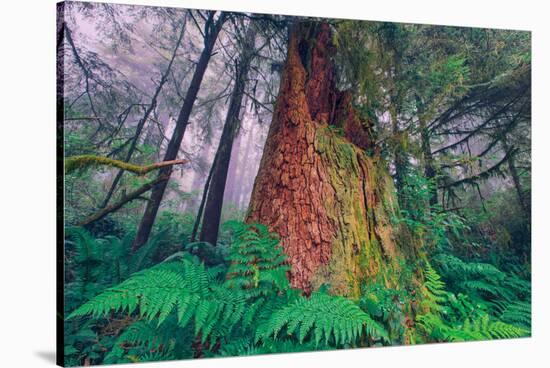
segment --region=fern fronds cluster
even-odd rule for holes
[[[289,283],[286,274],[289,270],[287,258],[282,249],[276,236],[268,231],[264,225],[258,224],[247,225],[236,221],[231,221],[223,225],[233,233],[233,238],[227,258],[230,264],[227,274],[227,287],[237,287],[246,290],[253,290],[258,294],[266,295],[288,289]]]
[[[181,252],[154,266],[135,273],[117,285],[109,287],[70,313],[68,321],[107,320],[113,316],[128,318],[134,321],[119,334],[110,353],[105,357],[104,362],[139,361],[153,353],[161,357],[178,357],[192,354],[190,347],[198,340],[202,345],[202,354],[210,355],[229,354],[233,352],[253,354],[278,351],[291,345],[300,346],[302,350],[335,347],[362,346],[387,341],[387,332],[352,300],[327,294],[323,291],[314,292],[310,297],[302,296],[300,290],[292,289],[286,276],[288,269],[287,260],[277,238],[262,225],[237,223],[229,223],[226,227],[233,232],[226,263],[208,268],[196,257],[186,252]],[[172,338],[179,335],[188,345],[183,346]]]
[[[296,301],[273,313],[269,319],[256,331],[256,341],[268,337],[277,338],[284,328],[286,335],[295,335],[301,344],[310,334],[315,342],[316,347],[322,339],[328,345],[331,340],[336,345],[352,345],[364,334],[376,339],[387,339],[387,335],[384,329],[352,301],[343,297],[336,297],[319,292],[312,294],[310,298],[299,297]]]
[[[483,297],[494,294],[480,282],[489,280],[485,273],[498,277],[503,286],[510,283],[520,288],[522,281],[485,264],[469,265],[453,258],[445,269],[463,273],[460,279],[447,281],[428,262],[424,268],[424,282],[416,296],[407,289],[389,289],[381,279],[363,287],[363,295],[358,301],[328,294],[324,286],[305,297],[299,289],[292,289],[286,275],[289,269],[286,256],[275,235],[262,225],[231,222],[224,226],[232,233],[223,251],[214,250],[222,259],[220,263],[206,265],[187,248],[170,256],[160,263],[152,266],[150,256],[157,243],[155,239],[142,252],[129,257],[127,240],[110,237],[95,239],[86,231],[77,229],[70,237],[69,244],[72,260],[82,266],[71,287],[81,281],[83,285],[94,285],[85,302],[68,313],[66,325],[81,325],[82,337],[75,333],[66,348],[68,360],[77,362],[84,356],[97,362],[115,363],[186,358],[197,356],[241,355],[354,347],[421,341],[460,341],[527,336],[530,330],[530,302],[521,300],[509,301],[503,298],[481,299],[476,292],[473,298],[460,290],[477,290]],[[107,353],[99,346],[111,346]],[[456,294],[450,286],[459,288]]]
[[[426,279],[425,284],[425,298],[430,309],[416,316],[416,321],[418,326],[428,338],[437,341],[465,341],[491,339],[512,338],[528,336],[531,329],[522,323],[530,322],[530,312],[523,303],[511,305],[506,303],[504,311],[498,318],[484,311],[483,305],[476,304],[463,294],[456,295],[445,290],[445,285],[435,270],[428,264],[425,271]],[[476,272],[482,272],[480,267],[475,266]],[[494,271],[489,266],[488,270]],[[513,317],[518,318],[515,322]]]
[[[243,300],[239,293],[229,293],[224,289],[211,284],[204,266],[191,258],[185,257],[181,261],[165,263],[137,273],[124,282],[101,293],[77,309],[68,316],[69,319],[81,316],[91,315],[95,317],[105,316],[112,312],[120,312],[131,315],[135,312],[142,318],[150,322],[155,320],[160,326],[170,314],[175,313],[178,325],[184,327],[193,319],[195,330],[195,334],[202,333],[202,339],[205,341],[216,324],[231,321],[235,323],[239,320],[244,310]]]

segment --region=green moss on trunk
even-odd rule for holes
[[[325,124],[316,129],[315,147],[329,176],[329,181],[333,188],[333,195],[325,197],[324,208],[329,217],[337,226],[339,230],[335,235],[332,246],[332,254],[328,264],[319,268],[312,281],[314,287],[318,287],[322,284],[330,285],[332,293],[359,297],[361,285],[371,279],[381,277],[389,288],[397,286],[397,276],[400,270],[400,265],[407,255],[396,244],[396,235],[390,219],[396,215],[398,211],[393,184],[390,176],[375,157],[369,157],[364,151],[337,134]]]

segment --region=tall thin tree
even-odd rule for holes
[[[239,60],[235,63],[235,80],[224,127],[220,140],[213,169],[212,177],[209,184],[204,210],[204,216],[200,236],[201,241],[208,242],[215,245],[217,241],[221,216],[224,195],[234,138],[239,126],[239,119],[243,97],[245,92],[246,83],[251,63],[255,54],[254,45],[255,37],[256,33],[253,26],[249,26],[241,46],[241,52]]]
[[[220,31],[226,19],[226,14],[222,12],[216,18],[216,12],[210,11],[204,25],[204,47],[202,51],[184,100],[183,104],[177,119],[175,128],[167,147],[164,158],[165,161],[176,159],[189,121],[190,116],[206,70],[210,60],[217,39]],[[167,181],[162,181],[153,188],[143,216],[138,229],[137,234],[132,246],[133,251],[138,249],[146,243],[149,237],[168,183]],[[171,176],[172,168],[159,169],[158,176]]]

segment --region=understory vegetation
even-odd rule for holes
[[[415,223],[417,227],[428,226],[432,237],[440,240],[428,262],[422,263],[425,278],[420,288],[388,288],[382,280],[365,285],[359,300],[331,295],[324,286],[305,297],[299,289],[291,288],[286,275],[289,265],[277,237],[260,224],[248,224],[235,220],[224,223],[221,241],[215,249],[208,243],[188,242],[190,228],[175,229],[166,222],[138,253],[129,254],[131,239],[107,235],[99,237],[82,228],[68,228],[66,244],[66,356],[68,365],[114,363],[305,351],[327,349],[509,338],[531,336],[530,269],[516,263],[513,257],[497,266],[490,260],[499,257],[489,251],[463,259],[449,252],[450,247],[468,247],[450,240],[471,236],[472,229],[467,228],[468,219],[447,216],[424,224],[405,216],[398,220]],[[482,244],[488,248],[500,249],[498,244]],[[172,255],[163,254],[163,247],[172,249]],[[411,308],[415,311],[415,320],[410,320]],[[209,260],[206,264],[199,258],[199,254]]]

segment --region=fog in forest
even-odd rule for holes
[[[76,47],[99,58],[118,74],[115,78],[122,78],[144,104],[151,97],[172,49],[154,44],[160,39],[173,37],[174,30],[163,28],[163,18],[143,17],[135,14],[135,8],[121,5],[116,7],[116,14],[110,14],[100,5],[95,4],[81,12],[70,12],[68,18],[73,24],[71,31],[74,35]],[[171,180],[176,183],[170,196],[175,197],[185,194],[185,198],[179,205],[180,211],[195,211],[199,204],[206,179],[218,145],[227,108],[231,78],[231,65],[235,52],[226,33],[218,37],[224,45],[215,52],[219,55],[212,58],[202,84],[213,88],[203,88],[200,93],[180,150],[180,157],[190,159],[191,164],[177,169]],[[240,117],[240,124],[232,152],[223,205],[237,217],[247,208],[270,122],[278,86],[278,73],[268,69],[254,76],[254,101],[245,96]],[[178,52],[180,59],[175,61],[182,70],[178,80],[173,80],[173,90],[160,97],[150,122],[140,139],[141,144],[160,137],[158,159],[162,158],[169,139],[173,131],[181,99],[168,93],[184,92],[194,57],[198,58],[201,40],[201,33],[191,27],[187,27]],[[137,124],[142,114],[138,108],[128,114],[124,123],[129,128]],[[77,104],[82,96],[75,90],[66,88],[65,97],[70,101],[69,105]],[[115,27],[123,27],[127,34],[123,40],[108,37]],[[185,10],[170,9],[169,16],[174,19],[185,19]],[[107,191],[112,183],[114,172],[101,174]],[[280,53],[272,63],[282,63],[284,56]],[[270,80],[266,82],[264,73],[268,73]],[[174,79],[179,71],[173,71]],[[261,83],[270,83],[267,88]],[[161,35],[168,30],[168,36]]]

